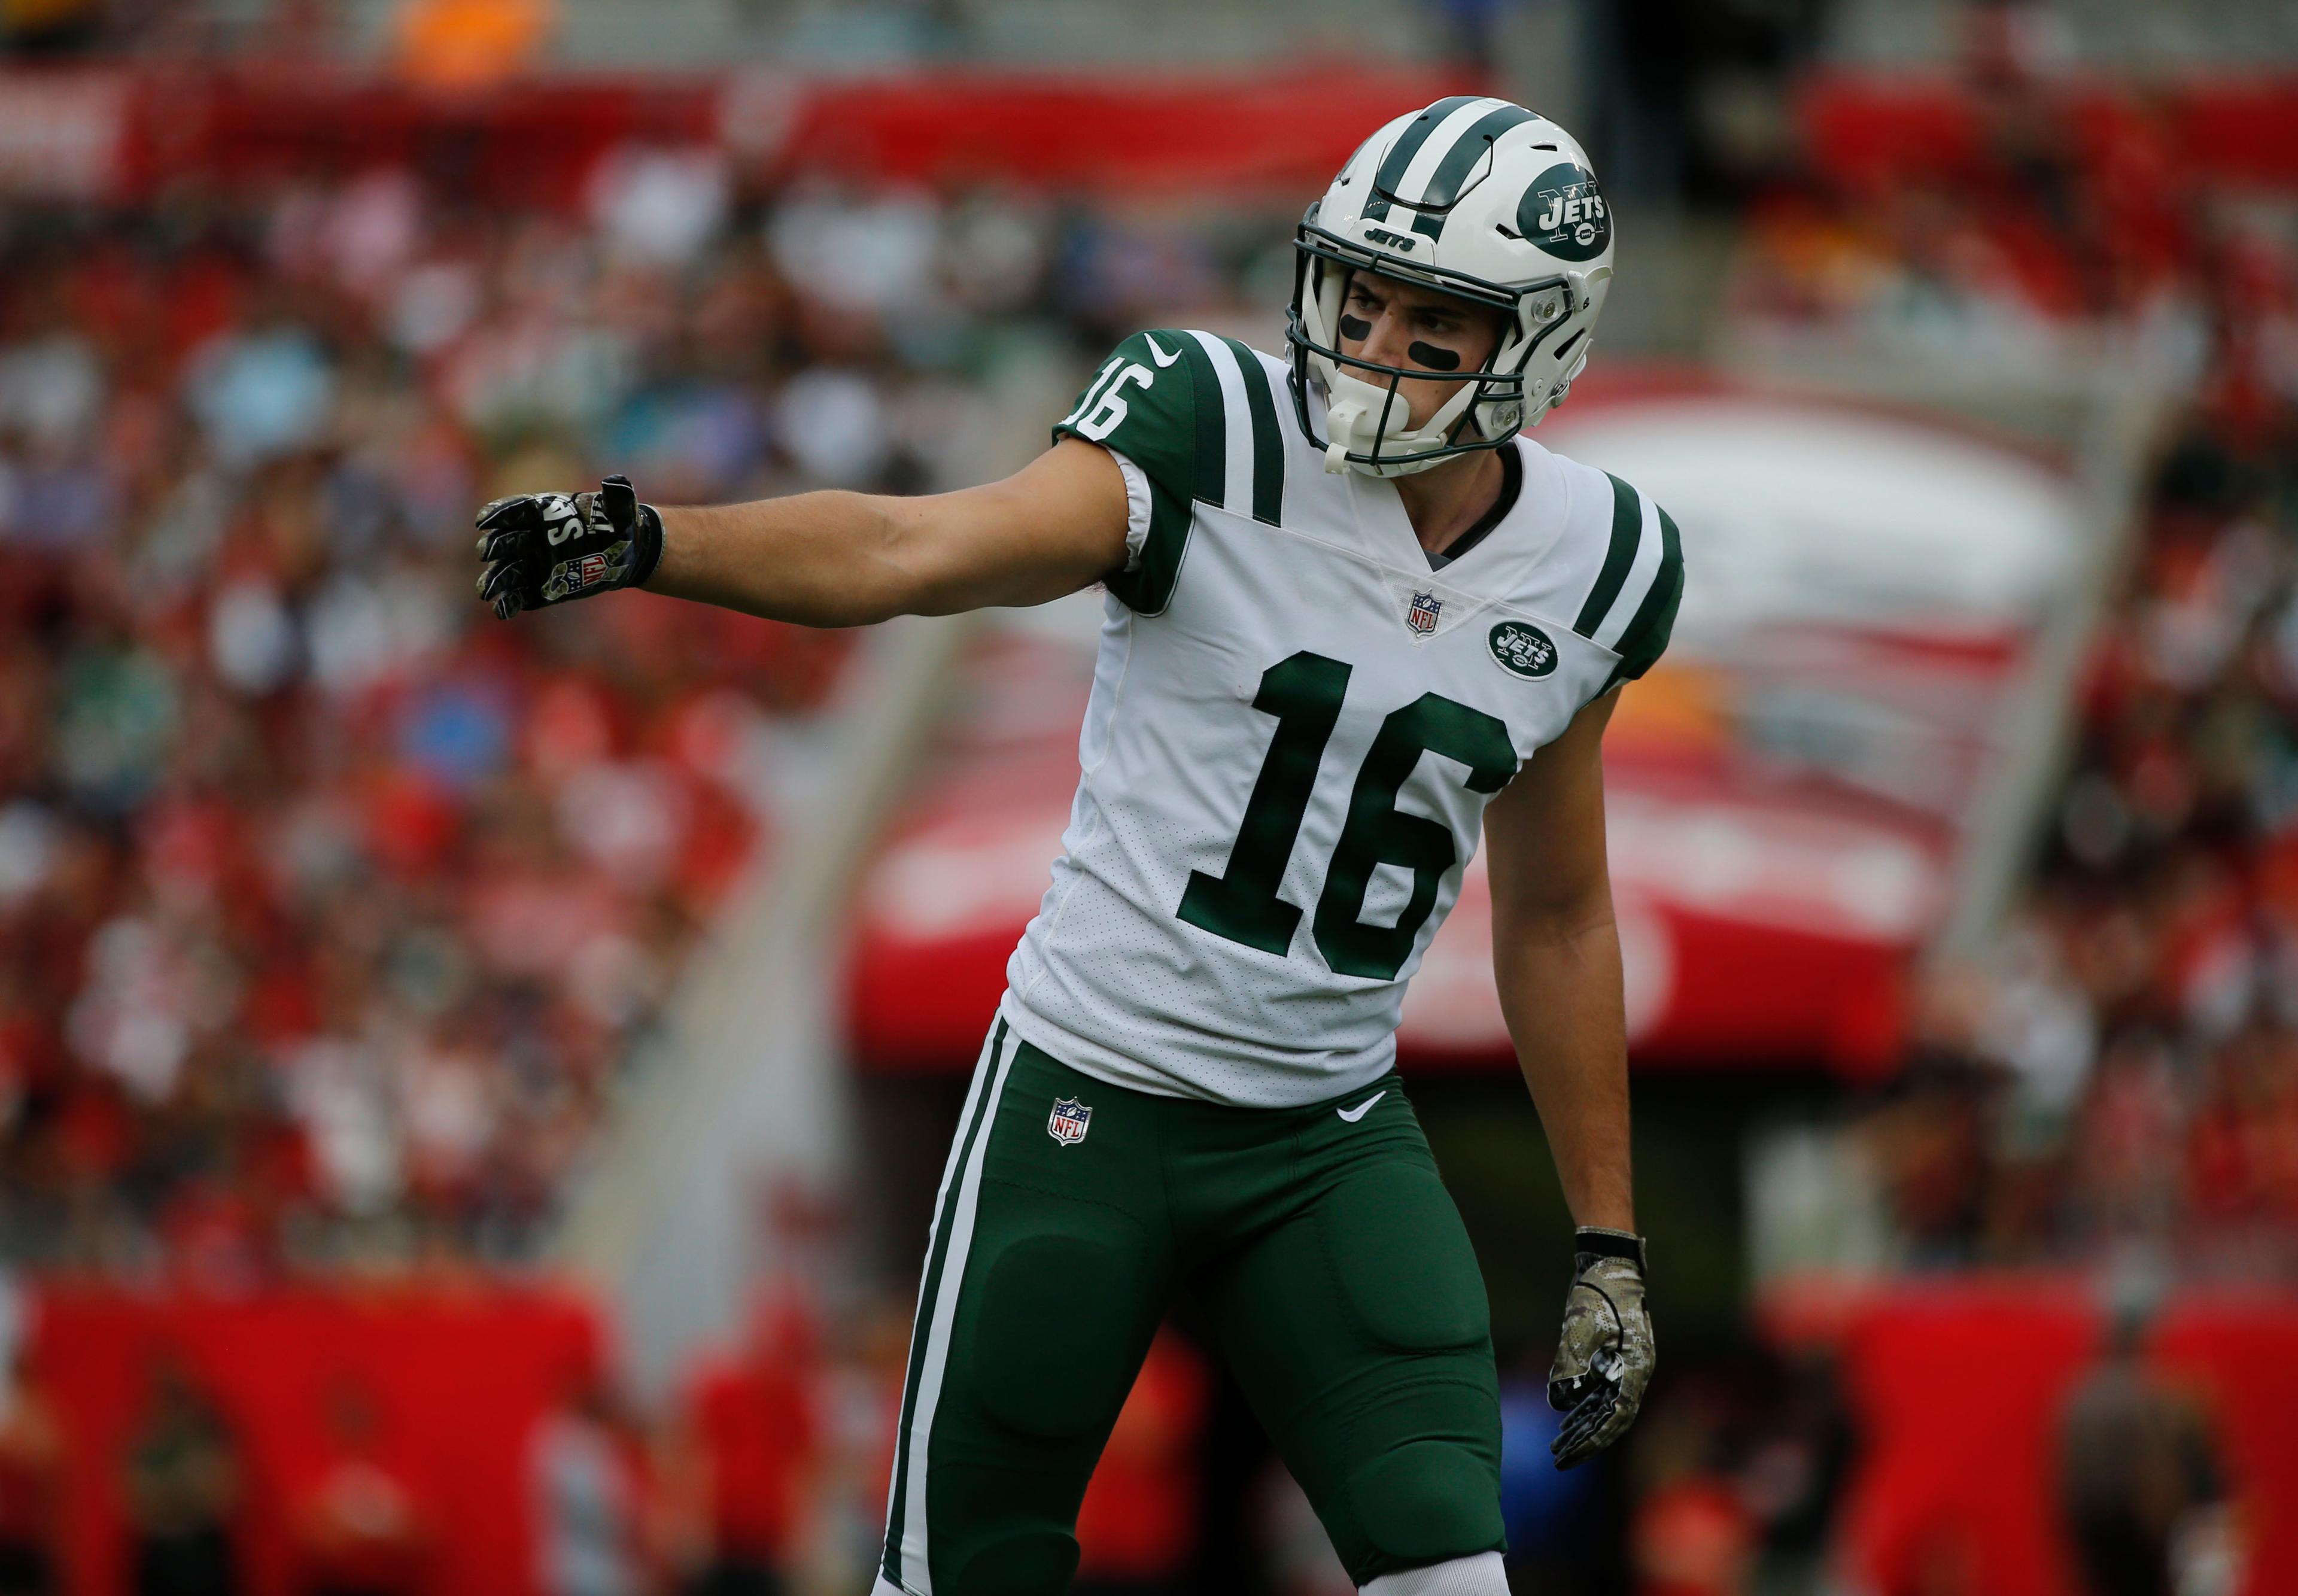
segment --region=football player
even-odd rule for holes
[[[1556,123],[1500,98],[1459,96],[1379,128],[1304,216],[1284,359],[1203,331],[1138,332],[1100,365],[1045,454],[1004,482],[917,499],[824,492],[726,508],[650,508],[618,476],[594,492],[511,497],[482,512],[480,594],[503,616],[629,585],[814,626],[1045,601],[1100,583],[1106,599],[1071,823],[977,1064],[932,1220],[902,1404],[878,1596],[1031,1596],[1068,1587],[1079,1498],[1153,1335],[1177,1294],[1188,1294],[1357,1584],[1378,1596],[1503,1596],[1498,1385],[1479,1268],[1393,1063],[1402,992],[1488,834],[1498,994],[1579,1230],[1550,1400],[1566,1412],[1553,1451],[1566,1468],[1616,1441],[1634,1417],[1655,1360],[1631,1192],[1621,959],[1608,890],[1599,747],[1621,684],[1645,673],[1667,642],[1683,579],[1675,525],[1633,486],[1524,437],[1582,371],[1613,270],[1613,220],[1580,146]]]

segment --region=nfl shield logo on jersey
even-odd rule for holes
[[[1417,634],[1425,636],[1433,633],[1436,626],[1442,601],[1432,593],[1417,591],[1413,595],[1407,619],[1409,628]]]
[[[1053,1106],[1047,1127],[1049,1136],[1062,1145],[1071,1145],[1080,1143],[1087,1134],[1092,1110],[1076,1098],[1063,1098],[1056,1101]]]

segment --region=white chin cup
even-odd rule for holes
[[[1463,403],[1447,402],[1427,426],[1415,430],[1393,425],[1383,438],[1384,423],[1409,421],[1409,407],[1401,394],[1344,371],[1332,369],[1324,373],[1329,400],[1325,423],[1327,472],[1337,473],[1352,467],[1371,476],[1390,477],[1417,473],[1440,462],[1431,451],[1445,447],[1451,423]],[[1347,459],[1349,454],[1371,454],[1377,445],[1387,458],[1377,464]]]

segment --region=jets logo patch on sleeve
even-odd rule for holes
[[[1489,634],[1489,647],[1493,659],[1511,674],[1529,679],[1543,678],[1557,668],[1558,652],[1552,641],[1540,629],[1523,622],[1505,621],[1493,626]]]

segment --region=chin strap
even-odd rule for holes
[[[1325,423],[1325,471],[1333,475],[1350,469],[1352,444],[1363,454],[1370,454],[1383,445],[1409,449],[1367,468],[1368,474],[1389,478],[1424,470],[1438,462],[1430,456],[1460,428],[1468,412],[1465,408],[1439,432],[1427,426],[1418,429],[1399,426],[1383,438],[1376,423],[1371,439],[1357,435],[1378,415],[1409,418],[1402,397],[1357,378],[1343,376],[1327,377],[1328,405]]]
[[[1348,467],[1346,442],[1340,441],[1354,431],[1356,422],[1368,412],[1368,407],[1354,400],[1342,400],[1334,403],[1327,411],[1326,428],[1327,436],[1334,441],[1328,443],[1325,452],[1325,469],[1329,474],[1343,473]]]

